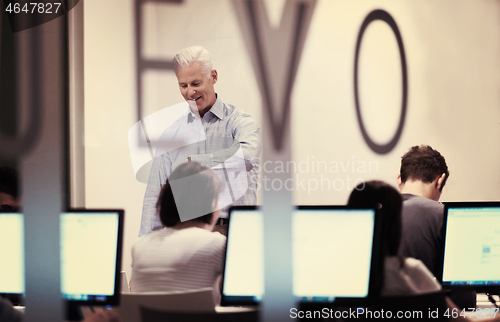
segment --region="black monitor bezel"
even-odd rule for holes
[[[363,210],[370,209],[374,211],[374,231],[372,243],[372,250],[368,294],[366,297],[338,297],[332,302],[309,302],[297,301],[296,304],[302,309],[314,309],[320,307],[354,306],[358,305],[362,306],[371,304],[377,297],[375,286],[376,277],[380,268],[380,255],[381,235],[382,229],[381,224],[381,217],[379,211],[373,208],[366,208],[350,207],[343,205],[301,205],[294,208],[300,210],[322,210],[339,209],[354,210],[358,209]],[[229,210],[229,221],[228,234],[226,242],[226,246],[221,293],[221,306],[228,306],[240,305],[247,306],[259,306],[261,301],[256,301],[252,296],[226,296],[224,293],[224,285],[226,269],[227,245],[230,236],[231,214],[234,210],[257,210],[262,209],[258,206],[232,206]]]
[[[68,209],[61,213],[86,213],[90,214],[101,213],[118,213],[118,228],[116,261],[115,274],[115,281],[114,294],[106,297],[106,300],[83,300],[65,299],[61,291],[61,296],[67,305],[72,306],[82,306],[86,305],[93,306],[118,306],[120,302],[121,278],[121,271],[123,248],[124,215],[124,209],[91,209],[75,208],[73,209]]]
[[[442,253],[440,266],[440,270],[438,275],[438,279],[444,289],[453,290],[467,290],[474,291],[481,293],[500,294],[500,284],[494,285],[475,285],[453,284],[443,284],[444,262],[444,258],[446,247],[446,238],[448,218],[448,209],[453,208],[500,208],[500,201],[461,201],[459,202],[443,202],[444,206],[443,220],[442,233],[441,231],[442,238],[441,249]]]

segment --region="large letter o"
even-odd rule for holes
[[[357,117],[358,121],[364,140],[373,151],[379,154],[385,154],[391,151],[396,145],[401,135],[405,120],[407,106],[408,86],[406,64],[405,54],[401,35],[395,21],[389,13],[383,10],[374,10],[366,17],[360,29],[357,40],[356,46],[354,68],[354,81],[355,101]],[[393,31],[396,37],[400,53],[401,61],[402,75],[403,89],[401,113],[399,124],[396,132],[393,138],[385,145],[380,145],[376,143],[371,139],[366,130],[361,115],[358,88],[358,66],[359,52],[362,39],[364,33],[369,24],[375,20],[381,20],[387,23]]]

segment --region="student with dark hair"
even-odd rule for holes
[[[382,234],[380,258],[381,267],[375,283],[378,287],[378,294],[385,296],[399,296],[435,292],[441,290],[441,286],[426,266],[418,259],[398,255],[399,241],[404,238],[404,233],[401,229],[401,209],[402,199],[396,189],[381,181],[369,181],[358,185],[351,193],[347,205],[352,208],[374,208],[381,212],[382,220]],[[446,296],[446,304],[449,309],[450,319],[471,321],[468,316],[460,316],[461,310]],[[474,319],[474,321],[500,321],[500,316],[493,318]]]
[[[423,145],[412,147],[402,158],[398,183],[403,200],[402,221],[402,238],[399,252],[402,256],[420,259],[435,276],[440,274],[442,263],[442,232],[444,212],[444,206],[439,201],[443,189],[450,174],[444,157],[430,146]],[[461,307],[474,307],[476,302],[476,295],[475,291],[455,290],[449,296]]]
[[[448,167],[444,158],[439,152],[426,145],[419,146],[413,146],[402,158],[400,172],[400,179],[402,184],[405,184],[407,180],[414,181],[420,181],[425,184],[429,184],[434,183],[434,187],[439,183],[438,191],[441,192],[449,175]],[[439,196],[428,195],[428,199],[439,199]]]
[[[197,224],[201,223],[211,225],[213,214],[214,202],[218,202],[220,193],[225,186],[214,172],[196,162],[190,162],[181,165],[174,171],[167,181],[167,183],[160,193],[156,206],[160,220],[165,227],[177,227],[185,225],[191,226],[193,223]],[[181,217],[189,218],[194,217],[193,221],[189,221],[181,220]],[[201,216],[197,215],[204,214]]]
[[[21,199],[19,193],[18,175],[17,171],[13,168],[8,166],[2,166],[0,169],[0,210],[9,211],[17,211],[21,204]]]
[[[403,200],[402,220],[403,234],[400,250],[402,256],[412,257],[421,260],[434,275],[438,275],[440,268],[440,258],[442,254],[442,231],[444,206],[438,202],[445,184],[449,176],[449,172],[444,157],[437,151],[428,146],[413,146],[402,158],[398,183]]]
[[[420,260],[408,257],[406,258],[398,255],[398,251],[401,238],[401,216],[402,200],[400,195],[396,189],[381,181],[371,181],[361,184],[352,191],[348,201],[348,206],[356,208],[377,208],[382,214],[382,221],[381,260],[379,261],[382,265],[379,270],[385,273],[379,276],[374,284],[378,286],[381,295],[402,295],[422,293],[441,290],[441,286],[436,279]]]
[[[218,288],[218,279],[222,273],[226,237],[217,232],[212,232],[220,212],[218,208],[219,195],[225,186],[214,172],[196,162],[184,162],[174,170],[161,191],[157,204],[157,211],[164,228],[139,238],[132,248],[132,266],[131,291],[136,292],[147,292],[178,291],[208,287]]]

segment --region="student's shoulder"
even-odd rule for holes
[[[207,239],[213,241],[213,242],[224,243],[226,242],[226,236],[225,236],[220,233],[216,231],[211,231],[203,229],[202,233],[204,234]]]
[[[203,229],[199,229],[196,233],[200,238],[204,240],[204,244],[205,244],[207,248],[211,248],[220,249],[224,247],[225,247],[226,241],[226,237],[218,232],[214,232]]]
[[[148,244],[156,240],[156,241],[162,239],[163,239],[172,233],[172,229],[166,228],[161,229],[157,230],[145,235],[140,236],[135,242],[132,247],[134,247],[132,248],[140,247],[145,244]]]
[[[420,209],[440,213],[444,210],[444,205],[437,201],[426,198],[421,196],[409,194],[402,194],[403,202],[403,209],[413,209],[415,210]]]
[[[214,240],[215,240],[219,243],[225,244],[227,240],[227,237],[223,235],[219,232],[212,232]]]

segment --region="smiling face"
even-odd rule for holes
[[[196,60],[191,66],[185,67],[178,67],[176,70],[176,75],[178,80],[180,92],[184,98],[189,104],[192,110],[196,109],[199,111],[201,118],[212,106],[216,100],[214,86],[217,81],[217,70],[212,70],[209,75],[203,72],[201,64]]]

